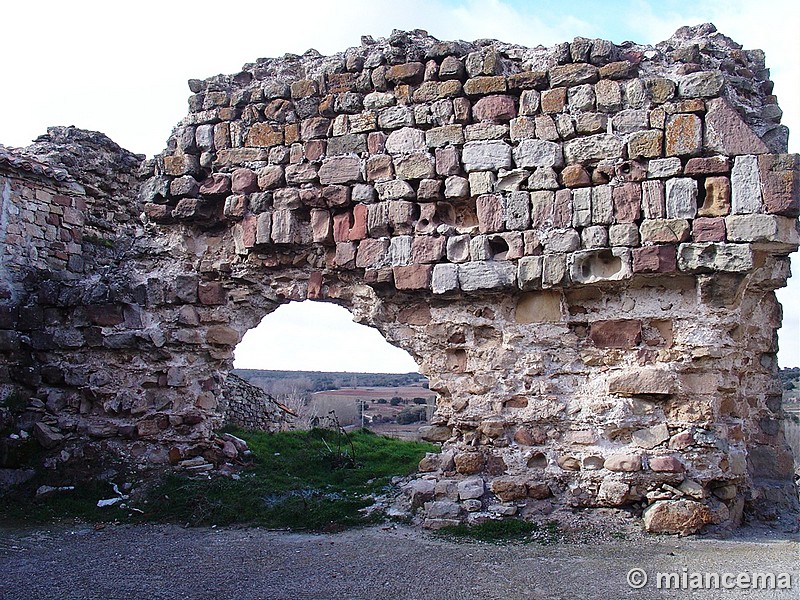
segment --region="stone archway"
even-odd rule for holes
[[[190,113],[174,131],[163,154],[142,164],[139,196],[127,195],[127,212],[142,211],[141,224],[129,220],[113,235],[96,220],[81,224],[101,259],[103,240],[123,240],[121,251],[56,280],[55,291],[78,290],[73,300],[51,299],[36,288],[16,304],[50,311],[40,349],[27,340],[32,367],[53,376],[26,383],[52,398],[58,427],[152,462],[165,461],[170,447],[182,456],[201,451],[218,421],[217,398],[241,335],[282,302],[309,298],[336,301],[416,358],[439,398],[435,421],[425,433],[447,450],[422,465],[438,479],[481,487],[478,496],[429,493],[431,518],[464,518],[467,500],[496,498],[509,514],[556,507],[649,506],[651,530],[693,530],[708,522],[738,524],[745,501],[771,497],[771,507],[796,504],[789,454],[782,436],[774,334],[781,318],[773,291],[786,283],[789,253],[797,249],[798,159],[785,153],[785,129],[757,110],[771,100],[762,53],[744,51],[708,26],[683,30],[657,48],[582,39],[548,49],[528,49],[497,42],[440,42],[422,32],[402,33],[326,58],[315,53],[258,61],[235,75],[191,81]],[[113,194],[96,185],[85,201],[77,190],[69,203],[106,216],[115,209]]]

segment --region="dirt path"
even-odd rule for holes
[[[110,526],[100,532],[84,526],[29,529],[0,528],[0,600],[45,598],[160,599],[192,598],[337,599],[561,599],[736,598],[800,598],[800,545],[797,536],[765,530],[747,531],[729,540],[659,538],[639,538],[627,541],[544,545],[465,543],[441,539],[429,533],[405,527],[394,529],[370,528],[329,535],[296,534],[252,529],[187,529],[169,525]],[[792,573],[792,591],[656,590],[656,571],[681,573],[684,567],[691,571]],[[626,575],[631,568],[643,568],[651,578],[647,586],[636,591],[627,584]]]

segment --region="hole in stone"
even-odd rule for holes
[[[572,273],[577,283],[589,283],[601,280],[607,280],[612,278],[622,271],[623,265],[621,258],[615,256],[611,250],[607,249],[589,253],[582,256],[576,257],[576,261],[572,269]]]
[[[498,235],[489,237],[489,245],[493,259],[501,260],[505,259],[509,250],[509,246],[505,239],[501,236]]]
[[[470,227],[478,225],[476,202],[474,198],[468,198],[463,201],[453,205],[455,215],[454,224],[458,227]]]
[[[304,429],[323,424],[332,410],[344,427],[360,427],[362,423],[377,433],[418,440],[420,421],[429,420],[435,409],[436,394],[428,389],[427,380],[418,373],[418,366],[407,352],[388,343],[377,329],[353,322],[353,315],[344,307],[329,302],[306,301],[285,303],[263,318],[259,325],[248,331],[235,349],[234,374],[265,391],[274,400],[238,392],[230,397],[226,417],[231,424],[250,429]],[[275,401],[297,414],[296,418],[276,408]],[[283,420],[277,426],[268,422],[277,415]]]
[[[703,208],[705,204],[706,198],[706,193],[705,180],[701,180],[703,181],[698,181],[697,190],[697,208]]]
[[[527,467],[532,468],[541,469],[545,469],[548,464],[547,456],[543,453],[537,452],[530,457],[527,462]]]
[[[436,203],[436,210],[435,214],[437,222],[448,225],[456,225],[456,212],[454,207],[450,203],[442,202]]]

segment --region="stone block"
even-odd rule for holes
[[[435,152],[436,170],[437,174],[446,176],[451,175],[457,175],[461,173],[461,167],[459,154],[457,149],[453,147],[447,147],[445,148],[437,148]]]
[[[375,189],[378,195],[379,200],[383,201],[388,200],[415,199],[415,192],[412,186],[407,181],[397,179],[386,181],[382,181],[375,183]]]
[[[415,236],[412,243],[411,256],[411,260],[413,264],[435,263],[442,259],[445,253],[446,242],[446,238],[442,236]]]
[[[730,180],[726,177],[720,175],[715,177],[707,177],[704,184],[705,190],[705,196],[703,204],[698,210],[699,217],[720,217],[729,214],[731,208],[730,195],[731,191]]]
[[[561,189],[555,192],[553,215],[553,226],[559,228],[568,228],[572,226],[573,216],[573,210],[572,191],[568,189]]]
[[[601,160],[623,158],[625,149],[625,143],[622,138],[612,134],[599,134],[577,138],[564,143],[564,154],[567,164],[588,164],[597,162]]]
[[[247,135],[246,142],[246,146],[250,147],[267,148],[283,144],[284,142],[284,133],[283,129],[277,128],[269,123],[258,122],[260,123],[254,123]]]
[[[689,178],[671,178],[666,181],[666,215],[667,219],[693,219],[697,212],[697,180]]]
[[[614,113],[622,109],[622,95],[619,83],[608,79],[604,79],[597,82],[594,87],[596,99],[597,110],[607,113]]]
[[[800,237],[798,233],[798,222],[795,218],[784,217],[776,215],[754,214],[750,215],[731,215],[724,218],[728,241],[735,242],[761,243],[785,248],[790,251],[797,248],[800,243]]]
[[[377,122],[379,127],[386,130],[399,129],[409,127],[413,127],[414,123],[414,113],[410,106],[391,106],[378,112]]]
[[[725,82],[722,72],[714,70],[715,71],[700,71],[679,77],[678,86],[678,95],[682,98],[698,98],[713,97],[719,94]]]
[[[612,191],[612,197],[614,209],[614,218],[617,223],[633,223],[640,218],[642,198],[642,189],[640,183],[630,182],[619,186],[615,186]]]
[[[466,292],[482,290],[510,288],[516,284],[516,267],[513,263],[505,262],[478,261],[458,264],[458,279],[462,290]]]
[[[446,252],[447,260],[453,263],[459,263],[468,261],[470,257],[470,236],[467,235],[448,236],[447,241]]]
[[[389,266],[390,262],[388,253],[389,247],[389,241],[386,239],[364,239],[358,244],[355,262],[356,267],[361,268],[375,269]]]
[[[394,165],[396,176],[401,179],[408,180],[417,180],[435,177],[435,160],[431,154],[418,152],[397,157],[394,160]]]
[[[462,152],[462,160],[465,171],[469,172],[476,171],[484,171],[497,170],[501,168],[507,169],[511,167],[512,161],[512,150],[511,146],[502,141],[480,141],[466,143]]]
[[[411,264],[411,258],[412,236],[406,235],[402,235],[400,236],[395,236],[390,239],[389,255],[391,264],[392,267],[407,266]]]
[[[758,167],[758,157],[751,155],[735,156],[731,176],[731,209],[733,214],[746,214],[762,212],[762,199],[760,171]]]
[[[638,226],[634,223],[624,223],[620,224],[610,225],[608,234],[609,244],[612,247],[620,246],[623,247],[634,247],[638,246],[640,242]]]
[[[607,457],[603,464],[604,468],[612,471],[623,472],[633,472],[640,471],[642,468],[641,456],[637,454],[620,454]]]
[[[518,141],[524,139],[529,139],[537,137],[535,127],[535,118],[528,116],[522,116],[511,120],[510,123],[510,136],[512,141]]]
[[[479,229],[483,233],[499,232],[504,229],[505,210],[503,198],[500,194],[483,194],[476,199],[476,207]]]
[[[680,473],[685,471],[685,467],[678,458],[671,456],[659,456],[653,457],[649,460],[649,466],[652,471],[661,472],[665,472]]]
[[[654,130],[647,130],[643,131],[635,131],[628,136],[627,149],[628,156],[632,158],[655,158],[663,155],[664,139],[664,135],[662,131]]]
[[[551,87],[571,86],[594,83],[599,80],[599,71],[597,67],[593,65],[585,63],[568,63],[570,64],[560,65],[550,68],[548,72]]]
[[[573,214],[573,219],[572,223],[573,227],[584,227],[591,224],[591,188],[573,190],[572,196]]]
[[[696,156],[700,154],[702,150],[702,122],[699,116],[691,114],[685,114],[681,113],[670,116],[667,121],[665,136],[665,151],[668,156]]]
[[[649,246],[632,249],[632,268],[634,273],[671,273],[677,271],[677,248],[673,245],[660,245],[656,246]]]
[[[541,289],[542,285],[543,263],[543,256],[522,257],[518,262],[518,270],[517,275],[519,288],[522,290],[534,290]]]
[[[434,294],[443,294],[459,290],[458,271],[458,266],[455,264],[446,264],[436,264],[433,269],[431,286]]]
[[[568,274],[567,257],[563,254],[545,254],[542,260],[542,288],[546,289],[563,285],[568,282]]]
[[[691,500],[682,499],[673,501],[661,500],[655,502],[646,509],[643,516],[645,528],[649,533],[659,533],[689,535],[697,532],[712,521],[711,511],[705,504]]]
[[[670,435],[666,424],[662,423],[647,428],[636,430],[632,433],[631,444],[642,448],[651,449],[669,440]]]
[[[647,172],[647,177],[652,179],[657,178],[665,178],[680,175],[682,171],[682,164],[680,158],[676,157],[669,157],[667,158],[650,160],[648,163]]]
[[[535,191],[530,193],[531,215],[531,226],[535,229],[547,226],[552,226],[554,211],[555,194],[551,191]]]
[[[508,196],[505,207],[504,223],[507,229],[521,231],[529,228],[531,220],[530,213],[530,196],[527,192],[521,191],[514,191]]]
[[[689,233],[690,229],[688,220],[684,219],[645,219],[640,226],[640,235],[642,244],[671,244],[683,242],[689,239]]]
[[[468,79],[463,86],[464,93],[468,96],[483,96],[488,94],[505,92],[507,89],[507,82],[505,76],[479,76]]]
[[[724,219],[719,217],[714,218],[704,217],[696,218],[692,223],[692,242],[722,242],[726,241],[726,231]]]
[[[642,206],[645,219],[660,219],[664,218],[666,214],[665,199],[665,189],[664,182],[649,180],[642,182]]]
[[[600,224],[607,225],[613,223],[613,203],[612,188],[607,185],[602,185],[591,188],[591,223],[596,225]]]
[[[710,175],[728,173],[730,170],[730,159],[726,156],[711,156],[713,157],[693,158],[689,159],[684,169],[685,175]]]
[[[631,253],[627,248],[619,248],[575,251],[569,258],[570,281],[577,284],[591,284],[603,281],[617,281],[631,278]]]
[[[554,120],[550,115],[540,115],[535,117],[535,122],[536,138],[549,141],[559,141],[560,138],[559,133]]]
[[[705,273],[717,271],[726,272],[746,272],[754,268],[753,249],[748,245],[741,244],[719,243],[684,243],[678,247],[678,266],[681,271],[692,273]]]
[[[542,113],[557,114],[563,112],[566,106],[567,96],[567,89],[562,87],[562,88],[549,89],[542,92],[540,98]]]
[[[481,98],[472,106],[472,112],[474,121],[507,122],[517,116],[517,112],[513,96],[503,95],[490,95]]]
[[[422,152],[427,149],[427,145],[425,141],[425,132],[421,130],[408,127],[403,127],[390,133],[386,140],[385,147],[387,152],[393,154],[402,154],[414,152]]]
[[[449,145],[463,145],[464,141],[464,131],[461,125],[453,124],[455,125],[447,125],[433,128],[425,132],[426,143],[429,147],[440,148]]]
[[[769,213],[792,217],[800,215],[800,154],[771,154],[758,156],[758,162],[759,172],[763,195],[764,210]]]
[[[321,209],[313,209],[311,212],[311,223],[312,241],[315,243],[322,243],[326,244],[332,241],[332,223],[329,211]]]
[[[356,251],[356,244],[348,241],[336,242],[334,263],[338,269],[351,269],[355,267]]]
[[[325,159],[319,169],[319,180],[323,185],[332,184],[344,184],[362,181],[361,168],[361,160],[356,156],[336,156]]]
[[[317,168],[315,165],[308,163],[303,163],[301,164],[291,164],[286,167],[285,172],[285,176],[287,183],[294,184],[312,183],[316,181],[318,177]]]
[[[517,146],[513,151],[514,162],[518,168],[546,167],[561,167],[564,163],[563,156],[560,144],[544,140],[524,139]]]
[[[589,338],[594,345],[599,348],[607,348],[630,349],[636,347],[641,341],[642,325],[641,321],[629,319],[621,320],[609,320],[595,321],[590,324],[590,329]]]

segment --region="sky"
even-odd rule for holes
[[[784,116],[783,123],[796,133],[790,137],[790,152],[800,152],[800,41],[796,31],[800,20],[800,4],[795,0],[534,0],[529,2],[506,0],[305,0],[300,3],[270,1],[140,0],[133,2],[43,0],[7,3],[3,8],[4,83],[0,91],[0,144],[23,147],[52,125],[71,125],[104,132],[126,149],[151,156],[162,150],[172,129],[187,112],[188,79],[237,72],[243,64],[261,57],[301,54],[311,47],[328,55],[360,44],[360,35],[387,36],[394,29],[424,29],[441,40],[490,38],[532,46],[568,41],[577,36],[654,44],[670,37],[679,26],[713,22],[719,30],[747,48],[763,48]],[[392,350],[373,329],[343,328],[323,303],[302,303],[293,308],[282,307],[249,333],[236,352],[236,366],[255,368],[396,372],[417,370],[410,357]],[[800,279],[797,275],[778,296],[784,306],[784,325],[780,334],[780,366],[800,366]],[[324,320],[329,333],[343,332],[329,342],[308,344],[306,335],[276,336],[276,331],[303,331],[303,325]],[[287,339],[297,339],[297,348],[287,348]]]

